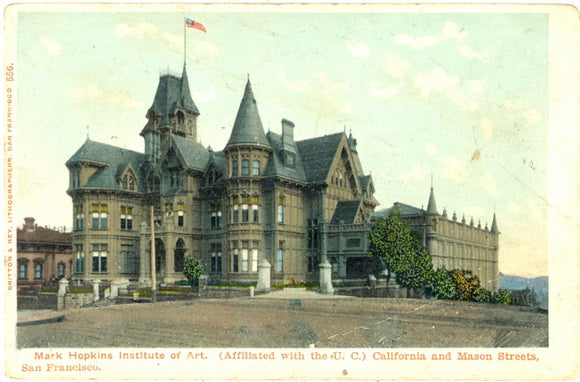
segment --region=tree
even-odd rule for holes
[[[512,301],[511,292],[504,290],[500,289],[499,291],[493,294],[492,299],[493,303],[498,304],[512,305]]]
[[[467,271],[455,269],[451,273],[452,278],[455,280],[457,291],[457,298],[461,300],[471,301],[475,301],[476,299],[477,292],[480,287],[480,283],[478,278],[473,275],[471,271]]]
[[[192,287],[198,280],[201,275],[205,273],[205,268],[201,261],[193,258],[189,258],[185,261],[184,268],[184,274],[188,281]]]
[[[389,281],[393,272],[396,276],[396,280],[399,285],[408,288],[417,288],[425,286],[431,278],[433,272],[432,267],[431,257],[427,250],[421,245],[418,239],[406,223],[402,222],[400,218],[400,213],[396,205],[391,211],[389,219],[379,219],[376,225],[371,232],[370,237],[369,255],[379,258],[385,265],[388,271],[387,282]]]
[[[457,287],[455,281],[451,275],[451,272],[447,271],[444,266],[433,272],[433,275],[428,285],[428,290],[432,296],[439,299],[443,299],[452,300],[456,298],[457,292]]]

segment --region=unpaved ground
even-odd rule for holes
[[[283,299],[249,298],[197,300],[150,304],[115,305],[107,307],[67,311],[65,322],[21,327],[17,328],[17,343],[19,348],[38,347],[295,347],[307,347],[313,344],[317,347],[534,347],[548,346],[548,315],[544,313],[530,312],[518,307],[442,301],[395,299],[305,299],[293,298]]]

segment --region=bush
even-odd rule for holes
[[[440,299],[452,300],[456,298],[457,294],[457,287],[455,282],[451,275],[452,274],[443,267],[434,272],[433,273],[427,288],[428,292],[434,297]]]
[[[185,261],[184,268],[184,274],[188,281],[190,286],[194,286],[197,282],[200,276],[205,273],[205,268],[202,262],[200,260],[189,258]]]
[[[480,288],[476,291],[475,300],[475,301],[485,303],[491,303],[492,301],[492,293],[484,288]]]
[[[501,288],[498,292],[494,293],[492,299],[493,303],[499,304],[510,305],[512,304],[512,301],[511,292],[510,292],[506,290],[501,290]]]

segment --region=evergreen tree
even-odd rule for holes
[[[401,221],[399,209],[395,206],[391,211],[389,219],[380,219],[370,234],[370,242],[369,255],[379,258],[385,265],[388,271],[387,283],[394,272],[397,283],[402,286],[408,288],[418,288],[426,286],[431,277],[433,272],[432,267],[431,256],[411,230],[407,224]]]

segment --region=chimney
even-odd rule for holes
[[[23,220],[25,220],[24,229],[25,231],[30,232],[35,230],[35,219],[32,217],[27,217]]]
[[[287,146],[293,143],[294,141],[294,128],[295,126],[293,122],[286,119],[282,119],[281,124],[282,122],[282,145],[283,149]]]

